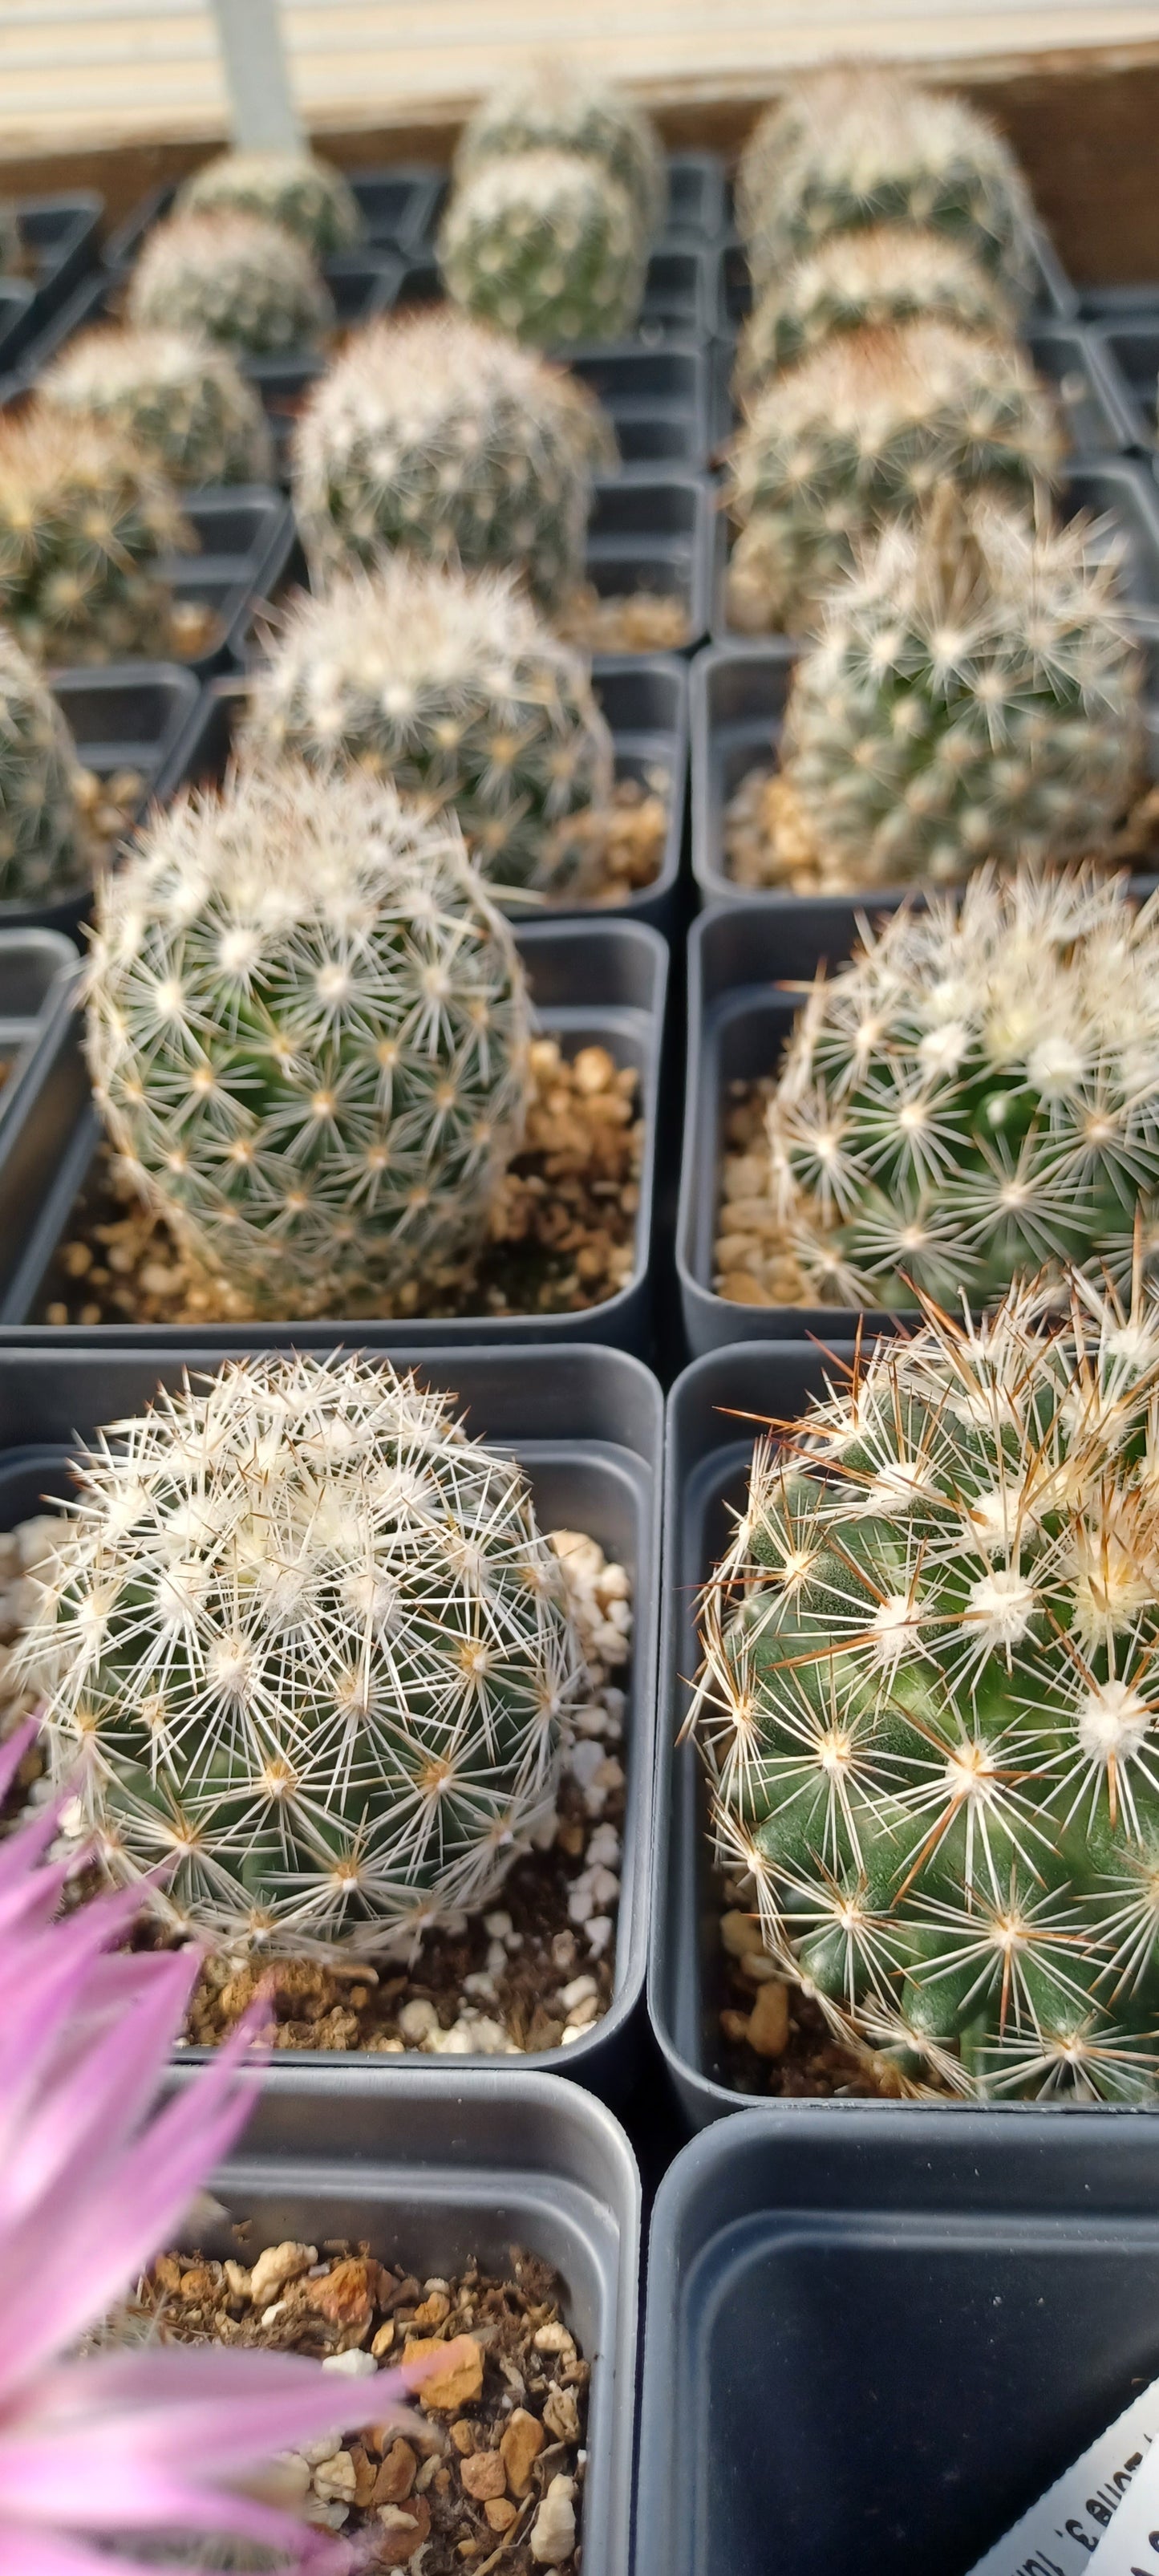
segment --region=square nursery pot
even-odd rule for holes
[[[636,1068],[645,1136],[632,1277],[612,1298],[579,1312],[384,1322],[286,1319],[240,1337],[319,1348],[343,1339],[384,1345],[393,1335],[414,1348],[455,1350],[476,1344],[603,1343],[640,1353],[648,1349],[652,1316],[652,1242],[660,1061],[669,952],[663,938],[649,926],[604,918],[520,924],[516,930],[539,1033],[557,1037],[569,1057],[591,1043],[605,1046],[618,1066]],[[73,983],[53,1024],[50,1043],[37,1054],[36,1081],[21,1088],[20,1116],[0,1138],[0,1328],[25,1326],[21,1338],[46,1348],[90,1343],[105,1350],[127,1344],[161,1353],[182,1348],[190,1337],[185,1326],[134,1324],[59,1328],[29,1323],[102,1136],[82,1050],[83,1018]],[[198,1327],[199,1346],[224,1350],[239,1339],[236,1325]]]
[[[671,338],[706,343],[713,334],[717,288],[717,252],[684,230],[662,234],[650,254],[642,308],[636,331],[614,345],[626,348],[659,344]],[[433,242],[405,263],[396,294],[398,306],[444,302],[444,287]],[[570,346],[553,353],[565,363],[571,363]]]
[[[687,2147],[661,2184],[651,2228],[634,2576],[765,2576],[773,2566],[813,2576],[964,2576],[1159,2370],[1159,2127],[1096,2110],[1043,2120],[1030,2113],[928,2112],[917,2126],[898,2107],[812,2105],[744,2114]],[[1018,2576],[1083,2567],[1094,2540],[1065,2536],[1024,2561]],[[1108,2541],[1108,2574],[1126,2567]]]
[[[232,2155],[213,2177],[212,2188],[226,2215],[215,2227],[198,2226],[197,2246],[208,2254],[236,2252],[233,2224],[249,2219],[251,2250],[285,2240],[365,2239],[379,2260],[404,2259],[429,2273],[451,2277],[475,2257],[492,2275],[511,2277],[511,2246],[539,2255],[563,2280],[562,2310],[581,2350],[592,2362],[581,2533],[584,2576],[629,2576],[641,2187],[629,2142],[607,2110],[574,2088],[537,2075],[466,2074],[438,2084],[420,2070],[401,2072],[387,2107],[376,2083],[357,2073],[314,2084],[279,2064],[254,2079],[256,2108]]]
[[[701,905],[758,907],[779,914],[789,938],[797,938],[791,926],[804,904],[823,932],[831,916],[843,919],[852,901],[879,912],[895,908],[903,893],[867,888],[859,897],[799,896],[786,889],[742,886],[727,870],[724,845],[726,808],[746,775],[757,766],[775,767],[798,644],[788,637],[774,636],[713,644],[695,658],[691,673],[691,864]],[[1140,617],[1139,626],[1145,661],[1144,702],[1147,762],[1152,777],[1159,777],[1159,625],[1153,632]],[[1137,880],[1140,891],[1148,890],[1154,880],[1148,875]]]
[[[723,157],[711,151],[678,151],[667,154],[668,198],[665,224],[659,241],[662,247],[673,234],[701,245],[715,243],[732,220]],[[440,172],[423,238],[415,244],[433,258],[437,231],[449,190],[448,174]],[[349,175],[357,188],[357,174]]]
[[[98,257],[98,235],[104,209],[104,199],[94,191],[82,189],[59,195],[30,197],[16,201],[22,239],[31,262],[30,280],[34,297],[33,329],[37,329],[55,312]]]
[[[652,883],[613,908],[578,898],[549,906],[507,904],[503,907],[513,920],[575,919],[645,922],[668,935],[674,930],[684,828],[688,766],[688,664],[673,655],[597,656],[592,665],[593,691],[613,735],[616,778],[644,779],[654,769],[666,772],[670,783],[668,825],[659,872]],[[223,776],[248,698],[247,682],[225,678],[211,684],[202,696],[195,722],[182,734],[180,781],[169,763],[162,784],[167,792],[186,781],[218,783]]]
[[[128,768],[139,772],[144,783],[136,820],[165,788],[195,721],[203,693],[193,672],[178,665],[142,661],[57,672],[51,676],[50,687],[65,717],[82,764],[104,780]],[[37,927],[56,930],[75,941],[91,907],[91,889],[81,888],[55,903],[28,905],[10,900],[0,901],[0,930]]]
[[[1108,309],[1086,323],[1086,336],[1101,365],[1104,380],[1122,421],[1124,446],[1149,460],[1152,472],[1159,476],[1159,431],[1157,427],[1157,403],[1159,384],[1159,287],[1149,290],[1150,301],[1138,308]]]
[[[1123,548],[1122,589],[1135,627],[1143,638],[1159,636],[1159,492],[1154,478],[1139,459],[1109,454],[1069,458],[1057,502],[1064,522],[1083,512],[1109,524],[1109,535]],[[774,635],[758,638],[743,636],[728,624],[727,568],[731,537],[724,508],[718,510],[716,536],[716,575],[713,588],[713,641],[723,643],[784,640]],[[1054,332],[1054,340],[1071,335]]]
[[[5,1069],[0,1085],[0,1154],[5,1136],[19,1125],[30,1087],[35,1089],[42,1052],[53,1048],[62,1010],[68,1012],[77,963],[75,946],[60,930],[27,924],[17,926],[4,922],[0,906],[0,1064]]]
[[[639,1362],[618,1351],[573,1345],[560,1353],[529,1346],[506,1352],[467,1344],[434,1348],[378,1327],[350,1332],[346,1346],[385,1356],[453,1397],[472,1434],[515,1456],[529,1477],[541,1527],[579,1527],[632,1575],[635,1624],[625,1725],[626,1802],[612,2001],[606,2015],[568,2046],[513,2058],[393,2056],[353,2051],[278,2051],[278,2065],[293,2065],[325,2091],[336,2071],[343,2082],[390,2089],[420,2065],[441,2090],[452,2095],[462,2066],[490,2066],[502,2083],[530,2068],[563,2075],[609,2100],[622,2099],[638,2072],[648,1943],[657,1650],[663,1402],[656,1381]],[[22,1343],[0,1346],[0,1529],[36,1512],[42,1496],[67,1497],[76,1441],[137,1412],[162,1388],[214,1371],[228,1355],[287,1344],[291,1335],[233,1328],[229,1344],[193,1332],[168,1345],[103,1348]],[[6,945],[0,941],[0,1004]],[[201,2059],[209,2052],[190,2048],[182,2058]]]
[[[239,666],[256,599],[273,600],[294,572],[298,543],[292,512],[284,495],[273,487],[238,485],[207,488],[182,496],[181,506],[197,540],[197,551],[166,556],[161,562],[179,603],[195,603],[215,611],[217,630],[202,653],[189,656],[183,666],[200,679]]]

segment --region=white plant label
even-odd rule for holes
[[[1079,2576],[1095,2562],[1094,2576],[1130,2576],[1132,2561],[1110,2547],[1108,2538],[1114,2518],[1159,2436],[1159,2380],[1151,2382],[1097,2441],[972,2569],[969,2576]],[[1152,2498],[1150,2520],[1159,2539],[1159,2455],[1141,2484],[1141,2495]],[[1158,2548],[1137,2559],[1146,2576],[1159,2576]],[[1115,2524],[1116,2544],[1122,2526]]]
[[[1095,2552],[1095,2576],[1159,2576],[1159,2444],[1146,2454],[1123,2499],[1112,2524]]]

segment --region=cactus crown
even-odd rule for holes
[[[75,795],[76,761],[72,741],[59,706],[10,633],[0,626],[0,900],[39,904],[56,899],[84,880],[87,872],[79,840],[79,819]]]
[[[320,598],[301,597],[287,618],[271,662],[255,682],[252,723],[257,744],[323,764],[337,756],[359,762],[432,810],[453,809],[477,866],[500,886],[562,887],[575,873],[582,857],[572,818],[611,796],[612,746],[581,658],[543,626],[509,574],[465,575],[398,555],[372,576],[360,572],[336,582]]]
[[[70,343],[39,382],[42,398],[65,412],[104,419],[148,451],[173,482],[188,487],[267,480],[272,470],[272,444],[261,401],[226,349],[184,332],[164,329],[134,330],[113,325],[83,333]]]
[[[341,171],[308,153],[240,149],[221,154],[183,182],[177,201],[180,210],[204,211],[237,210],[279,223],[319,259],[358,244],[364,233],[361,209]]]
[[[494,91],[468,120],[455,157],[455,179],[460,186],[471,180],[487,161],[546,150],[580,155],[595,162],[623,188],[633,206],[644,238],[649,239],[663,223],[667,194],[667,172],[657,134],[650,120],[625,94],[588,78],[572,64],[552,61]]]
[[[396,1374],[387,1361],[274,1353],[230,1363],[195,1392],[188,1382],[86,1452],[41,1612],[22,1645],[22,1667],[44,1687],[55,1774],[73,1778],[113,1879],[136,1884],[169,1926],[201,1930],[229,1947],[314,1952],[406,1942],[453,1909],[484,1904],[553,1805],[562,1735],[587,1681],[556,1555],[539,1531],[523,1471],[466,1436],[444,1397]]]
[[[970,882],[958,907],[944,898],[864,931],[861,951],[829,980],[819,978],[794,1028],[767,1115],[773,1209],[819,1301],[890,1307],[913,1304],[913,1286],[946,1300],[962,1289],[986,1298],[1045,1268],[1056,1280],[1067,1263],[1093,1263],[1126,1285],[1136,1256],[1152,1262],[1159,1238],[1159,901],[1135,914],[1125,884],[1086,868],[1051,877],[1025,871],[1005,882],[989,867]]]
[[[522,1133],[529,1026],[523,974],[508,931],[467,863],[458,829],[401,805],[391,789],[358,769],[329,780],[293,765],[272,774],[243,771],[220,793],[189,796],[147,825],[136,856],[98,891],[98,930],[90,971],[88,1053],[98,1097],[117,1147],[200,1268],[256,1313],[290,1317],[381,1307],[407,1283],[460,1274],[479,1249],[493,1192]]]
[[[1094,851],[1127,807],[1142,751],[1139,660],[1118,588],[1119,560],[1108,530],[1077,519],[1061,529],[1037,529],[981,496],[964,502],[943,485],[917,527],[890,526],[854,573],[836,582],[825,600],[819,641],[796,663],[783,738],[784,780],[825,879],[886,886],[922,877],[958,880],[982,860],[1063,859]]]
[[[816,1996],[832,2028],[892,2063],[903,2089],[1138,2099],[1155,2091],[1159,1878],[1159,1737],[1153,1663],[1159,1624],[1159,1341],[1153,1323],[1076,1284],[1068,1320],[1045,1324],[1036,1289],[1017,1289],[990,1322],[955,1324],[931,1307],[912,1341],[886,1341],[774,1448],[760,1443],[734,1541],[704,1595],[705,1668],[694,1710],[712,1767],[718,1856],[751,1878],[761,1934],[778,1967]]]
[[[989,121],[959,99],[919,88],[888,71],[859,66],[816,74],[794,85],[755,130],[742,158],[737,190],[737,219],[747,243],[755,288],[762,288],[786,262],[815,247],[826,236],[884,223],[909,223],[953,236],[1022,296],[1029,280],[1028,240],[1034,215],[1024,180],[1010,148]]]
[[[133,325],[191,331],[251,354],[280,353],[313,345],[336,320],[331,297],[308,249],[281,225],[250,213],[227,209],[177,213],[150,232],[128,283],[127,314]]]
[[[37,400],[27,411],[0,420],[0,614],[34,659],[69,664],[167,652],[170,643],[173,593],[162,571],[163,554],[195,543],[170,488],[151,461],[114,427],[89,418],[78,421]]]
[[[470,180],[454,192],[441,225],[438,256],[449,293],[457,305],[537,346],[617,338],[634,327],[643,300],[647,255],[636,212],[628,196],[599,163],[570,152],[540,151],[483,162]]]
[[[296,428],[294,448],[294,495],[299,524],[316,573],[322,577],[400,547],[447,564],[514,566],[540,603],[553,606],[580,578],[593,471],[616,456],[611,427],[585,388],[535,355],[464,317],[437,311],[381,321],[360,332],[316,388]]]
[[[733,388],[742,399],[759,391],[770,377],[805,356],[832,335],[865,329],[876,330],[927,318],[997,337],[1011,337],[1015,324],[1014,307],[1000,280],[983,268],[968,249],[944,234],[879,225],[859,234],[828,237],[817,249],[780,272],[758,299],[740,334]]]
[[[853,332],[826,342],[757,397],[733,448],[731,505],[743,528],[731,563],[731,605],[741,622],[767,626],[810,615],[834,576],[851,562],[853,546],[884,519],[913,517],[940,479],[967,491],[985,487],[1025,502],[1057,476],[1063,443],[1052,404],[1020,350],[929,320],[887,330]]]

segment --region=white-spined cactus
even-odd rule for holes
[[[115,427],[91,419],[75,420],[36,400],[28,409],[0,420],[0,615],[35,660],[60,664],[98,662],[145,654],[167,654],[171,646],[174,595],[163,559],[173,550],[193,547],[194,541],[172,488],[149,457]]]
[[[164,329],[135,330],[115,325],[96,329],[72,340],[39,382],[41,398],[64,414],[107,421],[150,454],[173,483],[188,488],[269,480],[273,467],[272,442],[262,403],[226,349],[188,333]]]
[[[635,328],[643,300],[648,255],[636,211],[625,191],[599,164],[574,153],[538,150],[508,159],[488,160],[452,195],[438,236],[440,265],[451,299],[476,316],[538,347],[618,338]]]
[[[759,1443],[737,1531],[703,1598],[704,1670],[694,1711],[712,1775],[717,1857],[750,1885],[755,1934],[781,1974],[815,1998],[832,2030],[871,2057],[897,2088],[978,2096],[1153,2099],[1159,2079],[1159,1731],[1154,1668],[1159,1625],[1159,1340],[1154,1323],[1077,1284],[1069,1318],[1045,1321],[1037,1289],[1017,1291],[990,1321],[955,1323],[933,1308],[913,1339],[884,1342],[780,1440]]]
[[[936,319],[962,330],[1010,340],[1015,328],[1015,309],[1004,285],[963,246],[944,234],[882,225],[856,234],[827,237],[815,251],[783,269],[767,284],[740,332],[733,384],[742,401],[758,393],[772,376],[803,359],[829,338],[852,331],[893,327],[920,319]]]
[[[595,704],[586,663],[544,626],[510,575],[451,572],[399,554],[373,575],[358,573],[336,582],[319,598],[302,597],[288,616],[270,663],[255,678],[251,725],[259,749],[303,756],[316,766],[352,760],[432,810],[454,812],[476,866],[500,889],[525,887],[556,893],[569,887],[584,863],[588,836],[575,832],[576,819],[610,800],[613,780],[612,740]]]
[[[636,212],[642,236],[650,240],[663,222],[667,195],[667,178],[662,150],[651,120],[622,92],[593,79],[575,64],[553,59],[500,86],[485,99],[467,122],[455,157],[454,174],[458,184],[468,183],[486,163],[534,151],[570,152],[591,160],[625,191]]]
[[[84,881],[86,873],[76,795],[76,754],[58,704],[10,634],[0,627],[0,901],[39,904],[54,901]]]
[[[594,471],[615,461],[615,437],[595,401],[575,379],[467,317],[437,311],[381,320],[357,335],[308,400],[294,435],[294,496],[299,526],[318,579],[400,547],[442,563],[510,567],[521,574],[539,603],[553,607],[579,582]]]
[[[1128,805],[1142,763],[1141,668],[1119,584],[1119,559],[1107,533],[1079,519],[1060,529],[1040,529],[983,498],[965,502],[941,486],[917,527],[893,526],[826,598],[818,641],[796,661],[782,740],[783,814],[813,853],[820,882],[833,889],[961,880],[980,861],[1057,860],[1097,853]]]
[[[365,227],[357,201],[340,170],[307,152],[238,149],[223,153],[204,165],[183,183],[178,194],[178,209],[199,212],[229,210],[253,214],[284,226],[318,259],[358,245]]]
[[[945,233],[968,248],[1021,298],[1030,283],[1029,249],[1033,212],[1026,184],[1011,149],[990,122],[960,99],[923,89],[891,70],[861,65],[812,74],[792,85],[755,128],[742,156],[736,194],[737,221],[747,244],[754,286],[759,292],[784,266],[828,237],[886,223],[907,224]]]
[[[808,622],[835,575],[849,566],[854,548],[886,520],[914,517],[941,479],[968,491],[985,489],[1027,506],[1058,477],[1063,441],[1053,403],[1019,349],[924,319],[902,327],[850,333],[828,341],[756,396],[732,450],[731,509],[742,525],[729,566],[729,609],[732,622],[755,631]]]
[[[135,327],[173,329],[200,334],[250,355],[282,354],[314,346],[335,324],[335,312],[331,295],[308,249],[282,226],[247,212],[227,210],[177,213],[150,232],[129,280],[126,316]]]
[[[146,825],[136,855],[101,887],[89,981],[87,1046],[97,1096],[115,1146],[227,1311],[282,1317],[388,1311],[401,1289],[416,1281],[430,1293],[465,1275],[482,1248],[492,1196],[521,1135],[527,1085],[528,1009],[523,973],[508,930],[471,869],[454,822],[428,820],[360,769],[327,779],[293,764],[275,772],[243,771],[220,792],[193,794]]]
[[[853,962],[816,981],[794,1027],[767,1112],[771,1211],[816,1303],[893,1308],[913,1305],[915,1288],[952,1302],[961,1290],[988,1299],[1041,1270],[1057,1281],[1069,1263],[1127,1284],[1137,1263],[1150,1275],[1159,1251],[1159,900],[1136,912],[1124,883],[1087,869],[1001,878],[989,868],[972,880],[958,906],[943,898],[866,931]]]
[[[165,1395],[79,1458],[80,1497],[66,1514],[40,1612],[22,1644],[21,1665],[43,1691],[54,1773],[72,1783],[112,1880],[135,1886],[170,1930],[196,1930],[230,1952],[398,1948],[456,1909],[483,1906],[553,1809],[567,1720],[586,1697],[586,1672],[556,1553],[541,1534],[521,1467],[466,1436],[444,1395],[367,1358],[275,1353],[231,1362],[212,1380]]]

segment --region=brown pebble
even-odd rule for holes
[[[467,2419],[460,2419],[451,2426],[451,2440],[456,2450],[464,2457],[469,2456],[476,2447],[476,2439],[473,2427]]]
[[[365,2329],[369,2324],[373,2311],[369,2264],[365,2258],[348,2258],[335,2264],[326,2278],[309,2285],[308,2298],[310,2306],[328,2321],[341,2327]]]
[[[487,2521],[491,2529],[499,2534],[508,2530],[517,2519],[518,2507],[505,2497],[498,2497],[487,2500],[484,2508]]]
[[[440,2412],[456,2412],[462,2407],[476,2401],[481,2391],[483,2374],[482,2354],[478,2345],[462,2337],[444,2347],[437,2338],[407,2336],[403,2354],[404,2362],[420,2360],[437,2351],[446,2350],[447,2364],[424,2378],[416,2392],[421,2406]]]
[[[396,2327],[393,2320],[389,2319],[376,2331],[370,2347],[371,2355],[377,2359],[382,2358],[390,2349],[395,2339]]]
[[[475,2501],[482,2502],[503,2494],[507,2481],[504,2461],[499,2451],[478,2451],[460,2463],[460,2477],[464,2491]]]
[[[412,2495],[405,2506],[387,2505],[377,2509],[381,2535],[375,2539],[373,2563],[376,2568],[394,2568],[406,2565],[428,2538],[430,2532],[431,2510],[425,2496]]]
[[[746,2034],[749,2044],[759,2056],[774,2058],[780,2056],[787,2045],[789,2034],[789,2004],[787,1987],[779,1981],[769,1981],[761,1986],[748,2021]]]
[[[519,2408],[513,2412],[500,2444],[500,2455],[506,2475],[506,2481],[513,2495],[520,2498],[528,2492],[534,2462],[543,2448],[545,2438],[543,2425],[525,2409]]]
[[[415,2309],[413,2324],[421,2327],[438,2325],[445,2322],[450,2313],[450,2301],[443,2292],[434,2292]]]
[[[378,2469],[373,2492],[373,2505],[402,2503],[411,2493],[418,2464],[416,2454],[408,2442],[401,2437],[396,2439]]]

